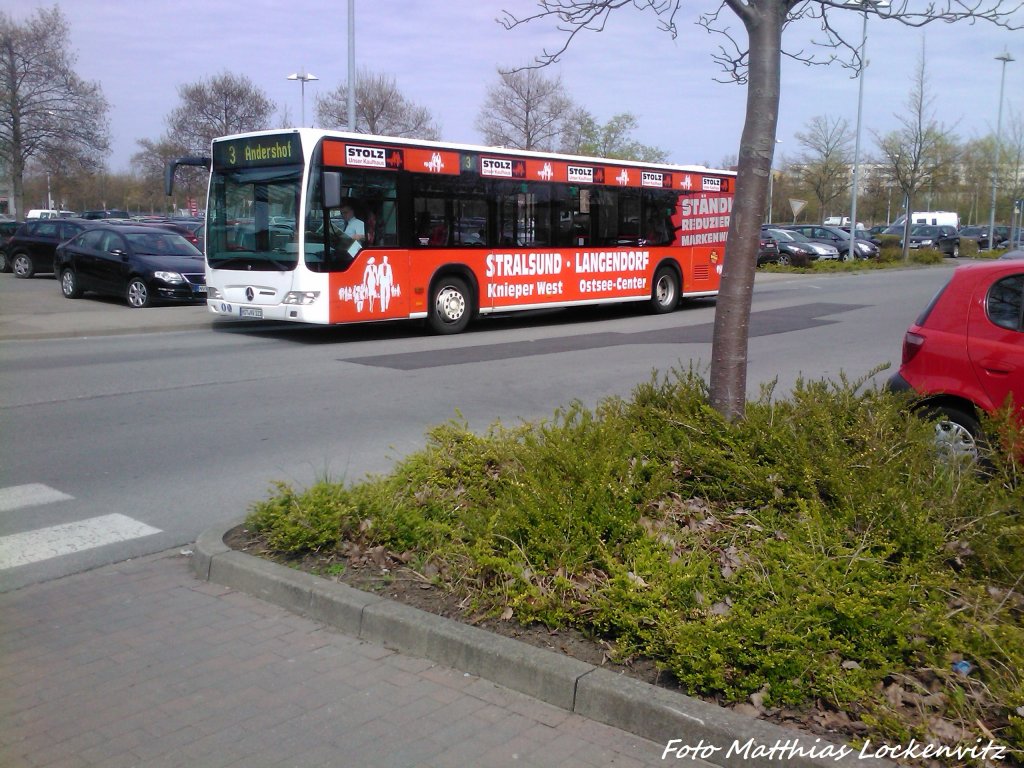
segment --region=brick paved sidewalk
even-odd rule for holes
[[[187,556],[164,553],[0,595],[0,764],[6,768],[84,766],[193,766],[197,768],[283,766],[373,767],[444,766],[661,766],[662,746],[572,714],[472,676],[362,642],[253,598],[192,577]]]

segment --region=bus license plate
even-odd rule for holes
[[[263,319],[263,310],[259,307],[239,307],[239,316],[242,318],[248,318]]]

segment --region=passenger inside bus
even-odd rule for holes
[[[436,222],[431,231],[428,241],[428,245],[446,245],[448,242],[447,227],[443,221]]]
[[[656,213],[652,213],[647,221],[644,240],[646,245],[653,246],[670,244],[672,241],[672,234],[674,231],[674,227],[669,219]]]

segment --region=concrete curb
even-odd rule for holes
[[[669,753],[665,759],[683,757],[700,758],[722,768],[752,768],[776,763],[791,768],[895,768],[895,763],[884,759],[858,758],[856,749],[837,759],[839,746],[804,732],[788,729],[630,678],[551,651],[538,648],[337,583],[228,548],[223,540],[227,532],[245,521],[240,519],[207,530],[196,540],[191,567],[198,578],[241,591],[364,640],[466,672],[598,722],[605,723],[662,745],[674,740],[673,748],[704,746],[704,754]],[[755,752],[756,746],[791,751]],[[744,750],[750,739],[754,747]]]

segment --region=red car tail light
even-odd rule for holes
[[[925,341],[925,337],[919,334],[907,330],[904,338],[902,350],[902,364],[905,365],[910,362],[923,346]]]

